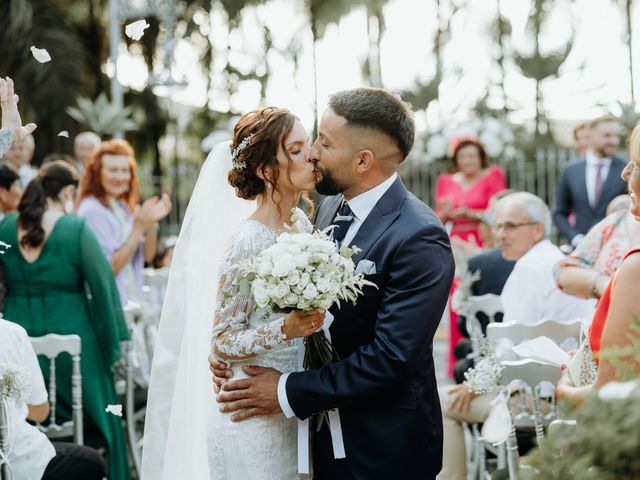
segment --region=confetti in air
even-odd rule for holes
[[[118,404],[119,405],[108,405],[105,411],[119,417],[122,417],[122,405]]]
[[[47,50],[45,49],[41,49],[34,47],[36,46],[31,46],[31,51],[33,56],[37,61],[41,63],[45,63],[51,61],[51,57]]]
[[[137,41],[143,36],[144,30],[150,26],[145,20],[140,20],[130,24],[125,27],[125,34],[130,38]]]

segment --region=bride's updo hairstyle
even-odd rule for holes
[[[290,163],[292,161],[285,147],[285,138],[292,129],[297,118],[287,109],[270,107],[254,110],[242,116],[235,126],[231,148],[232,152],[237,152],[233,157],[234,167],[230,170],[228,178],[229,182],[239,197],[248,200],[253,200],[267,191],[267,182],[272,186],[272,196],[277,189],[276,184],[280,174],[277,156],[278,148],[281,146]],[[268,178],[264,175],[264,180],[258,176],[258,171],[265,171],[268,167],[273,173]]]

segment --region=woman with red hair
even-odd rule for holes
[[[480,216],[486,211],[490,198],[496,193],[506,188],[504,173],[498,166],[489,166],[489,161],[483,145],[477,140],[473,138],[463,138],[455,140],[452,156],[455,172],[451,174],[443,174],[438,177],[435,195],[436,207],[435,211],[447,227],[455,253],[456,245],[460,241],[483,246],[478,229]],[[450,351],[448,369],[449,376],[453,373],[453,367],[455,360],[453,352],[456,344],[462,338],[457,325],[457,313],[450,309]],[[458,281],[453,281],[452,294],[456,287]]]
[[[111,265],[115,275],[122,303],[126,304],[128,298],[139,296],[142,288],[142,272],[145,260],[152,261],[156,253],[158,222],[169,214],[171,208],[170,197],[165,194],[162,198],[154,197],[147,199],[140,207],[139,203],[137,169],[133,149],[126,141],[117,139],[103,142],[95,152],[82,177],[80,188],[80,202],[77,212],[78,216],[83,217],[93,230]]]

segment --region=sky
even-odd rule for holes
[[[560,77],[543,83],[547,114],[555,121],[569,123],[594,117],[608,110],[618,114],[616,102],[630,102],[630,93],[626,41],[620,11],[612,0],[558,1],[541,39],[542,51],[558,51],[575,28],[576,34],[573,51],[563,66]],[[210,18],[200,14],[196,19],[218,53],[216,66],[221,70],[228,45],[232,47],[234,65],[247,72],[256,67],[254,51],[261,51],[261,36],[256,26],[256,18],[270,27],[275,46],[284,50],[289,43],[298,42],[303,50],[298,71],[285,56],[273,51],[267,59],[272,70],[265,103],[291,109],[310,127],[313,123],[314,74],[311,36],[302,2],[293,0],[273,0],[265,6],[245,8],[242,31],[228,33],[222,10],[215,10]],[[495,15],[496,2],[488,0],[469,0],[466,7],[453,17],[448,25],[452,37],[444,52],[445,79],[440,86],[440,100],[419,116],[418,128],[435,129],[445,124],[465,121],[469,115],[469,108],[485,90],[492,68],[488,24]],[[434,0],[390,0],[384,10],[387,28],[381,44],[382,81],[385,88],[395,91],[411,88],[417,79],[430,80],[435,67],[432,49],[436,17]],[[338,25],[330,25],[317,45],[317,90],[319,109],[323,109],[329,94],[339,90],[364,85],[360,68],[368,50],[367,19],[364,9],[355,7]],[[199,65],[198,45],[180,39],[175,50],[175,74],[188,80],[186,87],[158,92],[184,104],[226,111],[230,108],[243,112],[259,106],[258,83],[247,82],[229,101],[224,94],[207,96],[207,82]],[[534,115],[535,83],[512,69],[505,79],[504,89],[521,107],[513,117],[514,121],[528,122]],[[525,32],[529,0],[501,0],[502,13],[513,23],[512,47],[522,52],[530,51],[533,46]],[[129,51],[122,44],[118,61],[120,82],[127,86],[142,88],[147,80],[146,68],[139,52]],[[640,34],[633,37],[636,71],[640,71]],[[640,25],[640,8],[635,8],[633,22]],[[214,78],[214,86],[222,80],[218,73]],[[640,98],[640,81],[636,81],[636,90]],[[449,2],[443,1],[445,10]]]

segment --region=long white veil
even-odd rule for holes
[[[230,141],[225,141],[216,145],[203,165],[188,206],[173,256],[152,367],[145,422],[142,467],[142,480],[173,480],[181,478],[192,480],[210,480],[207,449],[207,426],[210,409],[215,408],[215,396],[207,359],[211,346],[211,337],[217,289],[219,263],[230,235],[236,226],[257,208],[256,203],[239,199],[226,179],[231,166]]]

